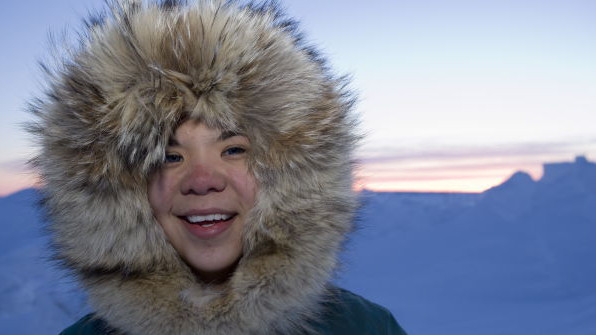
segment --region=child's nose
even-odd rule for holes
[[[213,167],[211,167],[205,164],[194,164],[191,168],[182,184],[181,192],[185,195],[191,194],[200,195],[205,195],[212,192],[220,192],[224,190],[226,186],[226,180],[224,176]]]

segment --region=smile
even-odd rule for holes
[[[179,217],[185,224],[186,229],[193,235],[201,239],[213,239],[227,231],[232,225],[238,213],[225,212],[221,211],[213,211],[209,210],[202,213],[189,213]]]
[[[219,221],[226,221],[230,219],[233,215],[227,214],[211,214],[207,215],[198,215],[186,216],[186,220],[191,223],[195,224],[199,224],[203,226],[209,226],[214,224],[218,222]]]

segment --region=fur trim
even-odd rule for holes
[[[88,28],[79,48],[50,73],[48,93],[31,107],[38,119],[28,128],[40,141],[40,154],[32,160],[43,178],[46,209],[49,215],[57,257],[79,275],[99,316],[118,329],[134,334],[240,334],[303,331],[304,319],[313,316],[336,264],[336,257],[350,224],[356,203],[352,185],[352,153],[357,141],[351,109],[354,99],[345,88],[346,80],[331,76],[322,58],[302,41],[293,21],[287,20],[273,2],[243,5],[215,0],[188,5],[175,1],[147,4],[135,0],[111,4],[111,14],[88,20]],[[197,282],[186,264],[179,257],[151,213],[147,195],[147,177],[162,164],[167,141],[179,123],[188,118],[198,119],[210,126],[246,134],[252,144],[249,166],[259,185],[257,201],[244,229],[244,254],[232,278],[221,287],[209,287]]]

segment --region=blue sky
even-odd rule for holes
[[[352,87],[359,92],[363,127],[368,136],[358,154],[362,162],[360,173],[362,186],[375,189],[480,191],[498,183],[518,169],[528,170],[537,178],[540,174],[540,165],[545,161],[570,160],[579,153],[596,160],[596,36],[596,1],[535,1],[531,0],[505,1],[384,1],[294,0],[282,2],[291,16],[299,19],[308,39],[319,46],[339,74],[352,74]],[[96,0],[5,1],[0,16],[3,51],[0,55],[0,71],[6,76],[0,84],[0,144],[4,157],[0,158],[0,187],[24,177],[20,163],[31,153],[30,144],[16,124],[29,118],[24,111],[24,101],[40,91],[40,75],[35,62],[47,56],[49,30],[58,35],[80,26],[80,18],[90,9],[102,8],[104,1]]]

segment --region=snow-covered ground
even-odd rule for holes
[[[596,335],[596,192],[596,165],[581,158],[572,163],[547,164],[542,180],[534,181],[525,173],[517,173],[503,184],[481,194],[435,194],[362,192],[363,205],[358,218],[358,229],[346,245],[342,271],[338,273],[337,283],[389,308],[409,334],[489,334]],[[65,273],[53,267],[47,260],[46,238],[39,232],[40,218],[34,204],[37,195],[31,189],[0,199],[2,233],[0,237],[0,328],[4,334],[55,334],[87,312],[83,295]]]
[[[0,199],[0,211],[2,215],[0,241],[0,334],[56,334],[88,311],[82,292],[77,289],[77,285],[66,274],[51,263],[47,249],[48,240],[41,228],[41,217],[37,207],[38,194],[35,190],[29,189]]]

